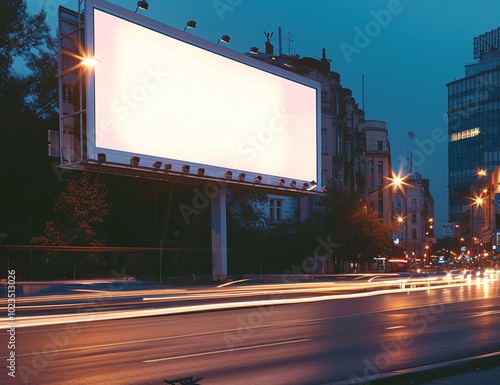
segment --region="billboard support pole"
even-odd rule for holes
[[[226,218],[226,192],[225,188],[220,188],[219,193],[215,196],[211,198],[211,227],[212,249],[212,273],[214,281],[221,281],[226,279],[227,275],[227,241]]]

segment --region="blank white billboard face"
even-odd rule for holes
[[[98,9],[94,9],[94,55],[99,61],[95,68],[95,151],[112,150],[128,154],[209,166],[207,170],[240,170],[265,175],[309,181],[317,178],[318,162],[317,146],[318,116],[317,103],[318,87],[306,78],[303,83],[287,79],[136,24]]]

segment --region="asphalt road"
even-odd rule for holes
[[[319,385],[349,379],[354,383],[376,379],[379,373],[441,362],[500,350],[500,306],[498,281],[485,284],[373,296],[278,306],[271,306],[167,316],[88,322],[17,328],[16,333],[16,379],[8,377],[4,365],[0,369],[1,384],[87,384],[125,385],[162,384],[164,379],[171,380],[191,376],[204,378],[198,384],[256,384]],[[3,336],[0,342],[1,360],[5,362],[7,342]]]

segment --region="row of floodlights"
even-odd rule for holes
[[[318,185],[314,180],[309,183],[302,183],[302,190],[310,190],[314,189]],[[140,161],[140,157],[136,156],[132,156],[130,159],[130,165],[135,166],[139,166]],[[224,175],[225,180],[233,180],[233,173],[231,170],[227,170]],[[157,170],[162,168],[162,161],[154,161],[151,167]],[[246,177],[246,173],[240,172],[236,179],[240,182],[245,182]],[[191,165],[182,165],[182,172],[188,174],[189,174],[191,170]],[[100,163],[106,161],[106,154],[100,152],[97,157]],[[163,165],[164,171],[172,171],[172,163],[167,163]],[[254,178],[253,183],[258,184],[262,183],[262,176],[256,175]],[[197,171],[198,176],[205,176],[205,168],[198,168]],[[280,178],[278,185],[280,187],[286,187],[286,181],[284,178]],[[296,189],[297,187],[297,183],[294,179],[289,184],[289,188]]]
[[[135,11],[136,13],[139,9],[144,10],[148,10],[149,6],[149,3],[145,0],[141,1],[137,1],[137,7]],[[196,21],[192,20],[191,20],[189,21],[188,21],[183,31],[186,31],[186,29],[192,29],[196,28]],[[226,35],[224,35],[217,41],[217,45],[221,42],[228,44],[230,40],[230,36]],[[250,48],[250,53],[253,54],[258,54],[258,47],[255,47],[255,46]]]

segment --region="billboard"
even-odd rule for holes
[[[319,146],[320,102],[320,83],[259,61],[216,44],[198,38],[103,1],[87,0],[85,10],[87,54],[98,60],[87,83],[87,153],[89,159],[97,159],[97,154],[105,153],[108,161],[128,164],[132,156],[140,157],[141,166],[151,166],[154,161],[169,163],[179,170],[184,164],[205,169],[205,175],[223,177],[227,170],[261,176],[263,183],[275,184],[276,178],[288,178],[303,181],[319,180],[320,160]]]
[[[451,237],[455,236],[454,235],[455,226],[454,223],[446,223],[442,225],[442,229],[443,235],[445,238]]]

